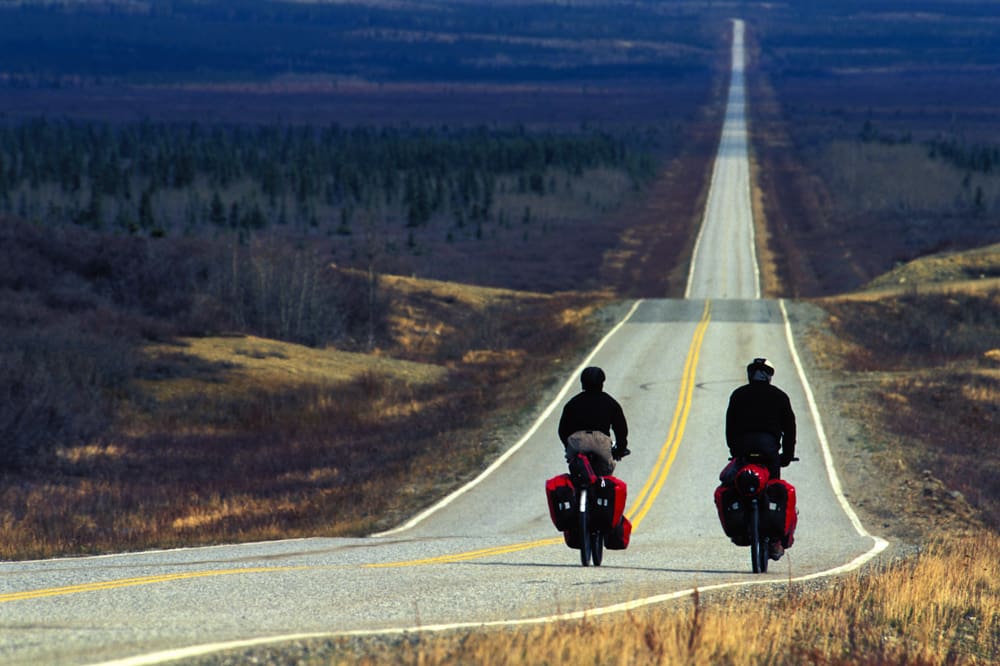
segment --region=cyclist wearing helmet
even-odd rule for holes
[[[583,369],[580,379],[582,391],[568,401],[563,410],[558,427],[558,433],[565,449],[567,462],[581,452],[595,453],[604,461],[604,469],[599,469],[600,465],[595,466],[594,472],[601,476],[611,474],[615,466],[614,462],[630,454],[627,444],[628,429],[624,413],[619,403],[610,395],[602,390],[606,375],[600,367],[593,366]],[[610,438],[613,430],[615,442]]]
[[[748,383],[734,390],[731,395],[726,415],[726,438],[730,453],[735,458],[743,458],[749,453],[760,453],[766,457],[771,478],[780,478],[780,468],[788,466],[794,457],[796,438],[795,417],[786,393],[771,384],[775,369],[765,358],[755,358],[747,367]]]

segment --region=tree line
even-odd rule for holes
[[[989,174],[1000,164],[1000,145],[985,143],[973,143],[953,137],[945,137],[940,135],[923,140],[922,144],[927,148],[927,154],[930,159],[940,159],[961,170]],[[866,120],[859,134],[860,140],[865,143],[877,143],[885,145],[910,144],[914,141],[912,132],[906,132],[898,135],[877,130],[871,120]]]
[[[0,210],[49,222],[72,222],[93,228],[157,235],[206,227],[252,230],[286,224],[332,224],[345,233],[356,211],[397,207],[409,227],[421,226],[440,213],[473,220],[490,216],[500,189],[543,196],[553,188],[555,172],[571,178],[600,167],[624,172],[638,184],[653,176],[655,162],[646,148],[624,136],[586,129],[571,133],[529,132],[522,128],[430,129],[326,126],[322,128],[285,126],[227,127],[144,122],[120,126],[42,118],[0,127]]]

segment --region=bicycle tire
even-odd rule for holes
[[[581,544],[580,551],[581,564],[585,567],[589,566],[592,555],[592,544],[590,536],[588,513],[589,515],[588,497],[587,488],[582,488],[579,494],[579,519],[578,526]]]
[[[591,552],[591,558],[594,566],[600,566],[603,559],[603,555],[604,535],[600,531],[596,531],[591,535],[592,539]]]
[[[751,563],[753,573],[766,573],[768,561],[768,545],[766,539],[761,538],[759,520],[759,506],[757,498],[751,501],[750,539]]]

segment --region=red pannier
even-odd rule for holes
[[[617,526],[605,535],[604,540],[605,547],[610,550],[625,550],[629,545],[632,528],[632,524],[627,517],[622,516]]]
[[[594,495],[593,513],[594,527],[607,534],[611,533],[621,520],[626,503],[627,489],[627,483],[613,476],[598,477],[597,482],[591,487],[591,491]]]
[[[733,486],[721,485],[715,489],[714,498],[721,525],[726,535],[738,546],[748,546],[750,542],[748,535],[749,516],[748,512],[749,502],[742,497]]]
[[[576,513],[575,489],[569,474],[561,474],[547,480],[545,486],[550,517],[557,530],[565,531],[575,527]]]
[[[783,546],[787,548],[791,546],[794,538],[794,531],[797,525],[796,491],[793,485],[782,479],[768,481],[765,491],[765,499],[761,516],[762,527],[767,535],[773,538],[781,538]]]
[[[790,548],[794,539],[794,531],[797,525],[796,493],[793,485],[781,479],[767,481],[760,505],[760,526],[763,534],[774,539],[781,539],[784,548]],[[715,491],[714,499],[721,524],[726,535],[738,546],[749,546],[750,500],[744,497],[732,486],[720,485]]]

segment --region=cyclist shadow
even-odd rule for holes
[[[599,567],[587,567],[587,568],[603,570],[651,572],[686,574],[725,575],[748,573],[745,569],[716,569],[694,568],[648,567],[629,565],[625,566],[613,564],[603,563]],[[469,561],[464,564],[492,567],[552,568],[572,568],[579,569],[583,568],[579,562],[505,562]]]

